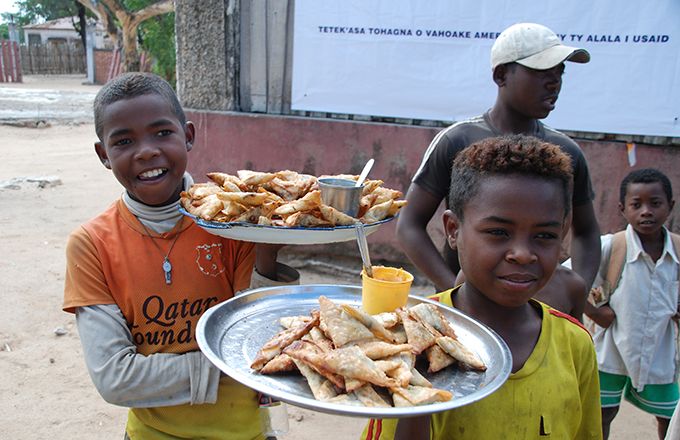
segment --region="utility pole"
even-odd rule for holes
[[[94,57],[95,35],[95,24],[88,23],[86,27],[86,54],[87,76],[87,84],[95,84],[95,72]]]
[[[15,24],[13,15],[10,15],[10,21],[8,24],[9,41],[13,41],[18,44],[20,43],[19,39],[19,35],[16,24]]]

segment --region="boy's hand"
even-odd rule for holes
[[[589,313],[589,317],[598,325],[603,328],[607,328],[611,326],[616,317],[614,310],[608,305],[604,305]]]
[[[279,250],[285,246],[280,244],[269,244],[259,243],[255,245],[256,257],[256,269],[259,274],[265,277],[275,281],[277,280],[277,276],[276,263]]]

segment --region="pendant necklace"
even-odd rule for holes
[[[169,259],[169,256],[174,246],[178,239],[181,232],[177,233],[168,250],[167,254],[163,255],[163,252],[158,244],[145,225],[140,221],[140,223],[144,229],[147,235],[152,241],[152,242],[161,254],[163,256],[163,260],[162,268],[164,272],[166,284],[171,284],[172,280],[171,276],[172,266]]]

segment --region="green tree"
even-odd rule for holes
[[[175,73],[176,61],[175,42],[174,11],[166,14],[158,15],[142,22],[139,27],[138,36],[138,40],[142,48],[152,59],[152,63],[151,68],[153,72],[161,76],[174,85],[176,78]],[[152,3],[152,0],[124,0],[125,5],[132,10],[140,10]]]
[[[19,14],[24,22],[20,24],[37,23],[44,20],[46,21],[64,17],[78,16],[78,2],[74,0],[18,0],[15,3],[19,10]]]
[[[138,47],[139,31],[143,23],[154,17],[169,13],[174,10],[174,4],[172,0],[145,1],[141,0],[100,0],[96,1],[90,0],[77,0],[98,17],[108,27],[113,22],[118,28],[123,50],[123,71],[137,71],[140,67],[140,57]],[[116,37],[113,41],[120,41]]]
[[[176,78],[176,60],[175,41],[174,12],[168,14],[157,16],[142,23],[139,32],[142,48],[152,57],[152,71],[165,79],[171,84],[175,84]]]

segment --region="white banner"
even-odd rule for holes
[[[516,22],[534,22],[546,25],[558,34],[566,44],[587,49],[592,56],[589,64],[567,63],[562,90],[556,108],[544,122],[557,129],[592,132],[665,136],[680,136],[680,0],[603,0],[595,2],[591,0],[478,0],[295,0],[292,108],[298,110],[449,121],[457,121],[482,113],[494,104],[497,89],[492,80],[489,57],[492,44],[499,32]]]

